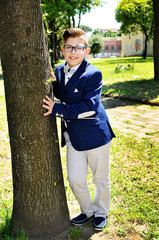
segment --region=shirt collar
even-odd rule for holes
[[[67,62],[66,64],[69,68],[74,70],[75,71],[78,69],[81,64],[81,63],[71,68]]]

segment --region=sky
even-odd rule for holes
[[[92,29],[103,28],[120,28],[121,23],[116,22],[115,17],[115,9],[117,6],[119,2],[119,0],[105,0],[103,1],[108,3],[103,4],[103,7],[96,7],[89,13],[82,15],[81,21],[81,25],[86,25],[92,28]]]

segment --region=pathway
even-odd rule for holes
[[[125,133],[131,133],[139,137],[148,137],[152,139],[153,140],[159,141],[159,106],[151,106],[143,104],[138,104],[133,102],[120,100],[121,99],[115,99],[102,97],[102,101],[110,120],[112,127],[116,129]]]

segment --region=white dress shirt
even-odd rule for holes
[[[74,73],[73,74],[69,71],[65,73],[65,86],[67,83]],[[81,64],[80,64],[76,65],[76,66],[71,68],[70,66],[71,71],[73,68],[74,72],[78,69]],[[69,67],[68,63],[67,64]]]

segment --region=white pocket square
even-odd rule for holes
[[[74,90],[74,93],[79,92],[77,88]]]

